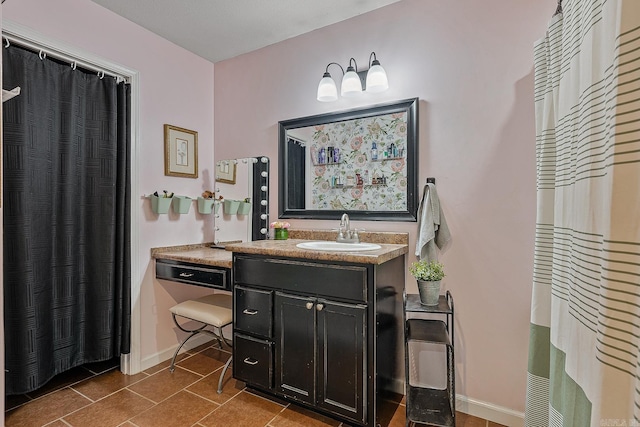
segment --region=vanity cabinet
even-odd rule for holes
[[[358,421],[364,421],[364,397],[366,393],[365,377],[366,305],[341,303],[321,298],[307,297],[275,292],[275,360],[278,362],[275,367],[275,390],[291,398],[305,402]]]
[[[392,380],[398,368],[397,347],[398,333],[396,309],[404,282],[404,257],[400,256],[382,264],[353,264],[341,261],[312,260],[233,252],[234,280],[234,377],[246,382],[248,386],[345,421],[351,425],[376,426],[381,392]]]

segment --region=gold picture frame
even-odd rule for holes
[[[215,178],[216,182],[232,184],[235,184],[236,180],[236,162],[233,160],[224,160],[216,162]]]
[[[198,178],[197,132],[167,124],[164,125],[165,148],[165,175],[183,177],[194,178]]]

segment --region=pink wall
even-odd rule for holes
[[[197,214],[194,204],[189,214],[181,215],[173,214],[157,216],[151,212],[149,200],[139,196],[165,189],[196,198],[205,188],[212,188],[213,152],[213,64],[171,43],[87,0],[11,0],[2,5],[4,18],[28,27],[52,39],[66,43],[139,72],[140,76],[139,137],[139,194],[134,194],[135,203],[140,206],[136,226],[139,230],[139,252],[135,253],[141,269],[139,277],[133,277],[134,284],[141,285],[141,350],[143,360],[176,344],[176,334],[168,309],[174,303],[204,292],[193,287],[154,279],[150,248],[213,240],[213,225],[208,217]],[[199,179],[194,179],[164,176],[164,144],[163,127],[165,123],[198,131]]]
[[[442,257],[446,267],[445,287],[452,291],[456,304],[456,337],[457,392],[469,398],[520,412],[524,410],[535,218],[535,149],[533,79],[533,42],[543,35],[557,1],[503,0],[441,2],[437,0],[405,0],[373,12],[231,59],[215,64],[215,122],[216,159],[263,155],[271,157],[271,202],[272,221],[277,214],[277,121],[419,96],[420,100],[419,183],[424,183],[427,176],[437,177],[438,190],[453,237],[453,244]],[[335,61],[345,66],[352,55],[362,65],[373,50],[389,75],[390,90],[381,94],[367,94],[357,99],[340,99],[334,103],[318,103],[314,93],[327,63]],[[356,224],[359,228],[410,232],[412,248],[415,244],[416,223],[370,222]],[[293,220],[293,227],[334,229],[338,222]],[[408,292],[418,292],[413,278],[407,273]],[[335,78],[341,72],[332,69]]]

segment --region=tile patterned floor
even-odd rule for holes
[[[131,376],[124,375],[115,368],[114,362],[88,365],[74,369],[55,378],[42,389],[24,396],[11,396],[6,399],[5,426],[10,427],[118,427],[228,427],[232,426],[251,427],[349,427],[345,424],[277,399],[267,399],[253,391],[246,390],[243,383],[231,378],[231,368],[227,374],[222,394],[216,393],[218,376],[230,353],[206,345],[182,354],[173,374],[168,371],[169,360],[138,374]],[[383,424],[389,427],[405,427],[405,408],[402,400],[398,403],[388,402],[382,410]],[[458,412],[456,426],[473,427],[498,427],[500,425]]]

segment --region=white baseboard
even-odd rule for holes
[[[515,411],[508,408],[470,398],[457,393],[456,398],[456,410],[463,413],[477,417],[503,425],[511,427],[524,427],[524,413]],[[393,379],[390,385],[391,391],[403,395],[405,394],[405,383],[403,379]]]
[[[160,352],[153,354],[141,360],[141,370],[143,371],[156,365],[172,358],[173,354],[178,347],[179,343],[173,346]],[[181,349],[180,354],[186,351],[207,343],[214,340],[212,337],[206,334],[199,334],[189,340]]]
[[[503,425],[511,427],[524,427],[524,413],[515,411],[508,408],[477,400],[462,395],[456,394],[456,410],[463,413],[491,421]]]

